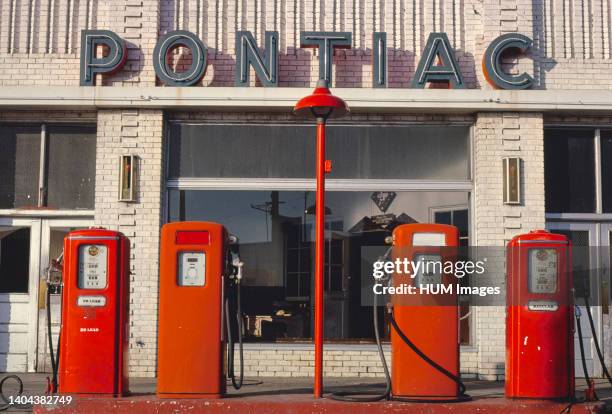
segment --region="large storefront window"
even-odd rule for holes
[[[169,123],[168,152],[168,221],[202,220],[220,222],[240,239],[240,250],[244,263],[242,306],[247,319],[247,341],[286,341],[307,340],[312,337],[314,270],[314,230],[315,212],[314,175],[315,133],[313,125],[275,124],[191,124]],[[467,243],[470,176],[469,153],[469,127],[462,125],[366,125],[348,126],[333,124],[328,129],[327,158],[332,160],[334,170],[329,174],[325,216],[325,337],[330,340],[371,341],[373,337],[372,306],[362,306],[361,260],[362,248],[368,246],[385,246],[385,239],[396,226],[405,223],[451,223],[460,227],[462,243]],[[468,318],[462,320],[462,340],[469,341]],[[413,183],[420,191],[405,190],[406,183]],[[384,312],[380,312],[381,326],[386,326]]]
[[[170,128],[170,152],[169,177],[209,177],[240,178],[247,177],[270,178],[303,178],[314,177],[315,131],[313,126],[300,125],[202,125],[174,123]],[[333,169],[328,179],[387,179],[392,178],[442,180],[469,180],[468,136],[468,126],[341,126],[332,124],[328,129],[326,151],[327,158],[333,161]]]
[[[248,330],[250,340],[279,340],[311,337],[311,328],[314,257],[314,210],[315,194],[311,191],[237,191],[215,190],[169,190],[169,221],[212,221],[222,223],[240,239],[240,252],[245,264],[243,284],[243,310],[249,319]],[[374,200],[374,192],[330,191],[326,197],[325,291],[326,295],[326,337],[330,339],[368,339],[373,337],[371,306],[361,306],[361,247],[385,245],[385,239],[397,225],[405,223],[447,221],[438,214],[446,206],[456,206],[452,213],[462,235],[467,235],[467,214],[468,194],[463,192],[390,192],[395,198],[384,214]]]
[[[96,126],[66,125],[6,125],[0,125],[0,209],[49,207],[59,209],[93,209],[94,205],[96,134]]]

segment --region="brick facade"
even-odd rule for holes
[[[133,110],[107,110],[98,112],[98,140],[97,144],[95,224],[123,232],[131,240],[130,313],[130,373],[135,376],[154,376],[156,368],[156,354],[157,310],[159,239],[163,194],[163,115],[161,111],[149,110]],[[136,201],[132,203],[117,202],[119,156],[127,154],[138,155],[139,175]]]
[[[157,36],[172,30],[188,30],[199,36],[207,46],[209,67],[201,86],[232,86],[234,81],[235,51],[235,31],[251,30],[260,46],[264,44],[265,31],[278,31],[280,35],[279,71],[280,86],[314,86],[318,76],[318,52],[299,48],[299,31],[351,31],[353,36],[352,49],[336,51],[333,87],[370,87],[372,83],[372,32],[386,31],[389,63],[389,88],[408,88],[430,32],[446,32],[455,50],[467,87],[490,89],[481,72],[482,55],[490,41],[501,34],[515,31],[529,36],[535,42],[529,58],[520,59],[517,67],[532,74],[539,89],[609,89],[612,85],[612,76],[608,69],[612,52],[610,11],[604,2],[573,2],[571,7],[563,2],[547,2],[540,0],[393,1],[345,2],[334,0],[307,2],[292,0],[261,2],[216,2],[205,0],[128,0],[57,2],[27,2],[4,0],[0,5],[0,85],[37,85],[78,86],[80,29],[106,29],[114,31],[128,43],[128,59],[126,67],[120,73],[104,77],[103,85],[143,86],[156,84],[151,58]]]
[[[265,377],[274,376],[281,377],[303,376],[310,377],[314,376],[314,351],[312,345],[273,345],[247,344],[245,348],[244,358],[245,377]],[[325,354],[324,375],[331,377],[382,377],[384,373],[378,352],[375,345],[354,345],[350,346],[334,345],[327,345],[324,350]],[[463,378],[475,378],[476,374],[475,352],[468,351],[461,354],[461,370]],[[388,368],[391,369],[391,358],[390,347],[386,345],[383,347]],[[239,373],[239,363],[235,360],[235,370]]]
[[[318,77],[318,52],[299,48],[299,31],[352,31],[353,49],[337,51],[334,58],[333,87],[372,87],[372,34],[376,31],[387,31],[389,88],[409,88],[429,32],[446,32],[454,48],[468,88],[491,89],[481,71],[482,54],[491,40],[503,33],[518,32],[533,38],[534,46],[527,58],[507,61],[511,71],[527,70],[536,80],[536,89],[612,89],[612,31],[609,7],[603,2],[557,2],[517,0],[407,0],[355,2],[331,0],[317,1],[280,0],[276,1],[136,0],[27,2],[15,0],[1,0],[0,5],[0,86],[76,87],[79,83],[80,29],[106,29],[114,31],[128,43],[128,62],[117,74],[99,77],[96,85],[137,87],[158,85],[151,60],[157,37],[177,28],[196,33],[208,47],[208,71],[198,87],[234,86],[235,31],[250,30],[260,46],[264,44],[265,31],[276,30],[280,35],[279,71],[280,87],[313,87]],[[191,120],[292,121],[289,114],[181,112],[129,108],[97,110],[98,141],[97,146],[95,224],[123,231],[132,241],[130,368],[132,376],[155,376],[159,232],[164,216],[164,118]],[[545,226],[543,118],[542,113],[492,112],[465,115],[399,114],[364,113],[350,116],[348,122],[473,122],[472,245],[501,247],[516,234]],[[474,343],[462,352],[462,372],[484,378],[500,378],[504,372],[504,308],[484,307],[473,310]],[[247,345],[245,375],[312,375],[312,352],[308,346],[284,347]],[[353,348],[345,350],[334,347],[327,355],[326,374],[333,375],[380,376],[381,370],[374,347]],[[512,154],[523,159],[524,202],[518,206],[503,206],[501,159]],[[138,154],[140,162],[138,197],[135,203],[116,202],[118,187],[117,167],[120,154]],[[79,118],[78,112],[0,112],[0,120],[41,121],[51,116],[60,119]],[[501,256],[488,265],[498,268],[499,282],[504,283],[504,260]],[[593,124],[592,119],[573,117],[568,122]],[[612,119],[597,118],[602,125],[612,125]],[[259,84],[251,73],[252,86]],[[87,120],[96,116],[88,112]]]
[[[484,247],[499,247],[491,252],[499,253],[488,255],[487,268],[499,277],[496,285],[505,286],[505,259],[502,247],[514,236],[531,230],[545,228],[544,183],[544,153],[543,118],[541,114],[525,113],[478,113],[474,127],[473,154],[474,176],[473,228],[472,245]],[[486,306],[474,308],[474,318],[478,350],[477,365],[480,376],[487,379],[498,379],[504,375],[505,347],[504,323],[505,307]],[[522,158],[523,183],[525,188],[521,190],[524,197],[522,205],[512,206],[504,206],[502,198],[502,160],[503,156],[517,156]]]

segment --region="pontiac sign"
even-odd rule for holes
[[[153,53],[153,66],[157,76],[164,84],[171,86],[190,86],[195,84],[205,75],[207,63],[207,50],[203,42],[194,34],[188,31],[178,30],[167,33],[158,40]],[[250,67],[264,87],[274,87],[278,85],[278,68],[279,34],[273,30],[265,32],[265,49],[260,50],[251,32],[239,30],[236,34],[235,86],[249,86]],[[125,62],[127,54],[125,42],[114,32],[106,30],[83,30],[81,36],[80,85],[85,86],[94,86],[96,74],[112,73],[120,69]],[[424,88],[428,82],[446,82],[454,88],[464,88],[465,84],[453,49],[446,33],[431,33],[419,61],[412,84],[412,88]],[[533,42],[526,36],[515,33],[507,33],[493,40],[484,53],[482,66],[486,79],[494,86],[501,89],[529,89],[535,81],[526,73],[516,75],[508,73],[502,68],[502,54],[512,48],[524,54]],[[319,48],[319,78],[331,81],[333,53],[336,48],[350,48],[352,43],[352,32],[301,32],[299,45],[303,48]],[[373,88],[387,87],[387,44],[385,32],[375,32],[373,36]],[[168,63],[168,53],[180,46],[190,50],[192,59],[189,68],[178,73]],[[98,58],[96,52],[98,46],[106,46],[106,54]]]

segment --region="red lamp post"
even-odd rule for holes
[[[314,397],[319,399],[322,395],[323,385],[323,357],[324,315],[324,232],[325,200],[324,196],[325,188],[325,174],[331,172],[331,163],[325,159],[325,125],[328,118],[338,118],[346,115],[349,111],[348,105],[341,99],[331,94],[327,80],[321,78],[312,94],[301,99],[297,102],[293,110],[295,115],[302,116],[311,116],[315,118],[317,123],[316,162],[316,221],[315,244],[315,305],[314,328],[315,364]]]

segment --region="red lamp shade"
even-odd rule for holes
[[[320,79],[313,93],[299,100],[294,107],[293,111],[296,116],[322,118],[326,119],[331,118],[339,118],[344,116],[349,112],[349,108],[344,100],[331,94],[328,85],[328,81],[324,79]]]

